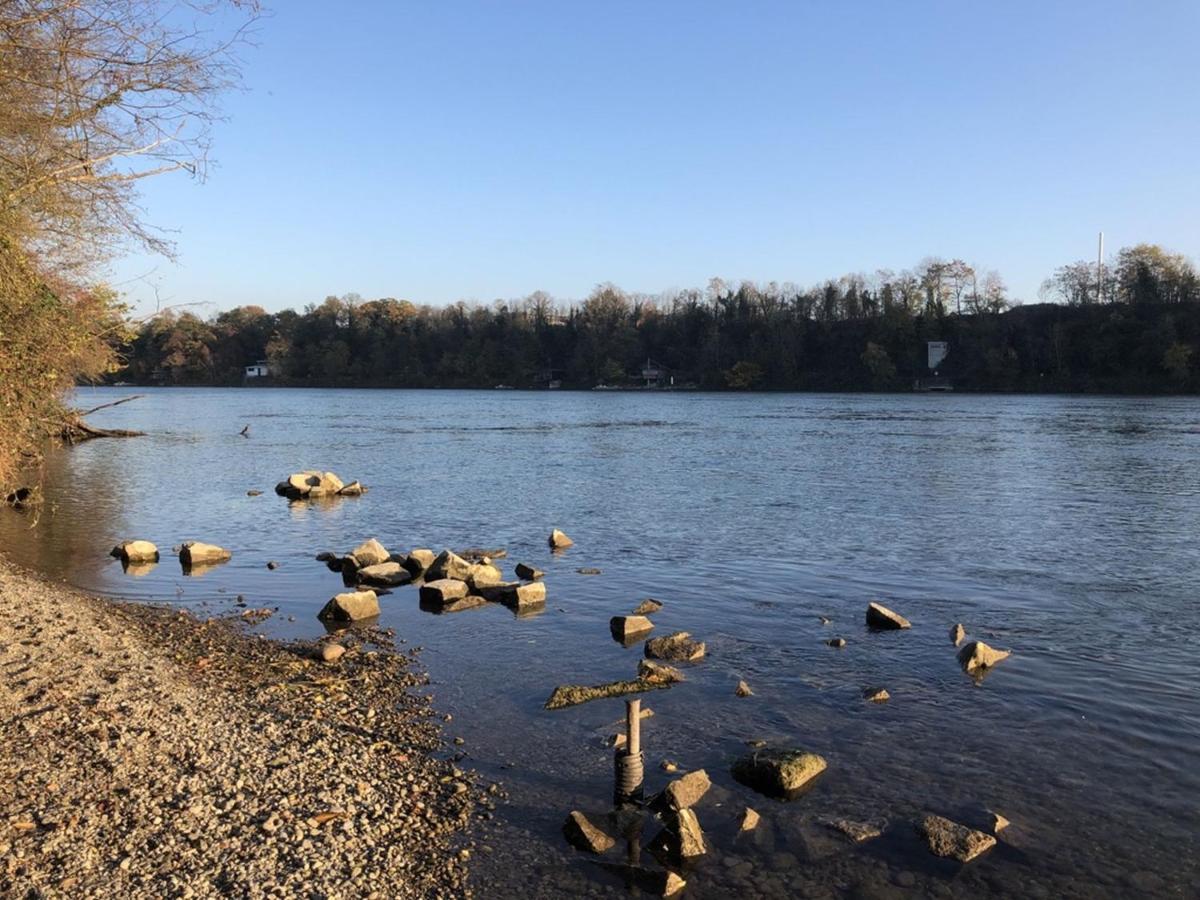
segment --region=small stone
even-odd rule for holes
[[[749,685],[744,680],[740,680],[735,689],[735,696],[743,698],[753,696],[753,692]]]
[[[661,610],[663,606],[662,602],[649,598],[644,600],[634,609],[633,614],[643,616],[652,614]]]
[[[868,701],[876,703],[880,703],[885,702],[890,699],[890,694],[885,688],[866,688],[863,692],[863,698]]]
[[[760,821],[760,815],[750,807],[746,807],[743,814],[739,827],[739,832],[744,833],[754,830],[758,825]]]
[[[864,822],[846,819],[824,820],[825,825],[844,834],[856,843],[860,843],[882,835],[882,825],[871,822]]]
[[[561,549],[569,547],[573,545],[574,541],[563,532],[557,529],[554,529],[548,539],[549,546],[554,549]]]
[[[745,755],[735,762],[732,768],[733,777],[740,782],[766,795],[786,797],[802,789],[826,769],[827,765],[824,758],[816,754],[795,749],[764,749]]]
[[[334,642],[322,644],[320,651],[320,658],[327,663],[332,663],[337,661],[345,654],[346,650],[345,646]]]
[[[931,852],[940,857],[951,858],[963,863],[969,862],[996,844],[995,837],[954,822],[941,816],[926,815],[917,826],[918,832],[925,840]]]
[[[577,574],[589,576],[600,575],[602,574],[602,570],[597,568],[585,567],[576,570]]]
[[[1001,651],[993,648],[981,641],[970,641],[962,646],[957,655],[957,659],[964,670],[969,674],[982,673],[1011,655],[1011,651]]]
[[[839,637],[838,638],[834,638],[827,641],[828,646],[839,649],[843,648],[847,645],[847,641],[843,638]]]
[[[959,645],[964,640],[966,636],[965,628],[961,623],[957,623],[950,629],[949,636],[955,646]]]
[[[247,496],[254,497],[260,496],[263,492],[260,490],[252,489],[247,491]]]
[[[992,812],[990,814],[992,821],[992,833],[997,834],[1004,829],[1008,827],[1011,823],[1006,817],[998,813]]]
[[[832,623],[832,621],[829,617],[823,616],[818,616],[821,625],[826,626]]]
[[[881,629],[909,629],[912,625],[906,618],[876,602],[870,602],[866,614],[866,624],[872,628]]]
[[[563,827],[564,835],[569,842],[578,849],[591,853],[602,854],[615,845],[615,840],[595,825],[581,811],[571,811]]]
[[[668,773],[673,773],[678,771],[678,765],[672,761],[664,759],[660,763],[661,770]]]
[[[278,568],[279,564],[275,561],[270,561],[266,564],[267,570],[274,570]]]

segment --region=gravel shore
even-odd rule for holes
[[[383,632],[356,632],[335,636],[347,651],[332,664],[313,660],[319,645],[285,645],[253,636],[239,620],[201,620],[175,610],[102,600],[36,578],[0,560],[0,832],[0,896],[29,897],[466,897],[467,834],[476,806],[469,777],[435,755],[442,745],[439,724],[427,699],[414,691],[427,679]]]

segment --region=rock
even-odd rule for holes
[[[320,657],[323,662],[330,663],[338,661],[346,652],[346,648],[341,644],[330,642],[322,645],[320,649]]]
[[[448,578],[444,578],[424,583],[420,588],[419,595],[421,603],[441,606],[451,601],[467,597],[470,592],[467,584],[463,581]]]
[[[558,529],[554,529],[551,534],[548,540],[549,546],[554,549],[563,549],[571,546],[575,543],[567,535]]]
[[[739,832],[744,833],[754,830],[758,825],[760,821],[760,815],[750,807],[746,807],[739,825]]]
[[[824,616],[818,616],[821,625],[826,626],[832,623],[832,619],[828,617]]]
[[[656,600],[648,598],[639,603],[632,614],[643,616],[655,613],[662,609],[663,604]]]
[[[955,646],[959,645],[964,640],[966,636],[965,628],[961,623],[957,623],[950,629],[949,636]]]
[[[330,567],[342,573],[347,584],[353,584],[358,570],[361,567],[359,561],[351,554],[341,557],[335,567],[332,563]]]
[[[275,561],[269,561],[266,565],[267,569],[273,571],[277,569],[280,565]]]
[[[428,567],[425,576],[427,581],[446,579],[453,579],[465,582],[470,574],[472,564],[449,549],[446,549],[436,557]]]
[[[23,510],[28,506],[34,493],[34,488],[23,486],[7,494],[4,499],[6,504],[18,510]]]
[[[504,548],[482,548],[474,547],[461,550],[458,555],[474,563],[489,563],[493,560],[507,558],[507,550]]]
[[[678,771],[678,764],[670,760],[665,759],[660,762],[660,767],[664,772],[671,773]]]
[[[379,616],[380,610],[376,593],[370,590],[361,591],[344,593],[336,595],[325,605],[318,615],[319,619],[331,621],[355,621]]]
[[[907,629],[911,627],[911,623],[902,616],[876,602],[870,602],[866,614],[866,624],[872,628],[881,629]]]
[[[416,577],[420,575],[428,569],[433,563],[436,558],[436,556],[432,550],[422,548],[412,550],[403,562],[405,568]]]
[[[981,641],[970,641],[962,646],[957,655],[958,660],[964,671],[971,674],[982,673],[1011,655],[1011,651],[1001,651],[993,648]]]
[[[218,546],[194,541],[187,541],[182,544],[179,554],[180,561],[186,567],[209,564],[226,561],[231,558],[232,553]]]
[[[515,574],[519,579],[531,581],[538,580],[544,577],[545,573],[543,571],[523,563],[518,563],[515,568]]]
[[[688,860],[704,855],[707,851],[703,835],[697,816],[693,810],[686,808],[667,815],[665,826],[651,842],[649,846],[650,851],[666,865],[676,860]]]
[[[466,595],[468,596],[448,601],[443,604],[436,611],[442,613],[452,613],[462,611],[487,605],[487,601],[483,597],[476,595]]]
[[[408,584],[412,579],[412,575],[398,562],[389,561],[364,567],[357,570],[355,577],[358,583],[382,587],[394,587]]]
[[[654,627],[650,620],[642,616],[634,615],[630,616],[615,616],[610,621],[610,630],[615,640],[622,641],[628,640],[635,636],[646,634]]]
[[[753,696],[753,692],[749,685],[743,680],[739,681],[735,689],[735,696],[743,698]]]
[[[511,609],[519,610],[529,607],[545,604],[546,590],[544,582],[513,582],[494,585],[482,586],[478,589],[480,594],[490,601],[501,603]]]
[[[570,813],[563,827],[563,832],[568,842],[577,848],[586,852],[601,854],[605,852],[615,845],[615,840],[595,825],[581,812],[577,810]]]
[[[367,488],[360,483],[359,481],[355,480],[341,488],[337,493],[342,496],[360,496],[366,492]]]
[[[580,568],[576,570],[577,574],[589,576],[601,575],[603,571],[597,568],[586,567],[584,568]]]
[[[859,843],[880,836],[882,832],[883,824],[843,819],[834,819],[830,820],[823,820],[823,824],[832,829],[840,832],[848,837],[854,842]]]
[[[144,540],[123,541],[112,549],[111,555],[121,559],[125,564],[136,563],[155,562],[159,560],[159,552],[155,544]]]
[[[826,641],[828,646],[839,649],[843,648],[847,645],[847,641],[844,638],[838,637]]]
[[[336,494],[344,489],[344,484],[340,478],[335,474],[331,472],[325,472],[321,477],[318,487],[325,494]]]
[[[680,671],[671,666],[643,658],[639,663],[637,672],[639,679],[658,684],[670,684],[682,682],[686,679]]]
[[[594,686],[561,685],[556,687],[544,705],[547,710],[559,709],[596,700],[670,687],[671,682],[657,682],[639,679],[635,680],[616,681]]]
[[[969,862],[996,844],[996,839],[991,835],[971,829],[940,816],[926,815],[917,826],[917,831],[924,839],[931,852],[940,857],[951,858],[963,863]]]
[[[807,786],[826,768],[826,760],[819,755],[795,749],[761,749],[742,757],[733,764],[732,773],[736,780],[766,795],[787,797]]]
[[[863,694],[863,698],[868,701],[878,703],[885,702],[890,699],[890,693],[884,688],[873,687],[864,689]]]
[[[487,586],[497,585],[503,583],[503,577],[500,569],[490,564],[479,563],[471,565],[466,580],[469,585],[476,589]]]
[[[256,497],[262,495],[263,491],[255,489],[251,489],[247,491],[247,496],[252,497]]]
[[[390,558],[390,553],[376,538],[370,538],[351,551],[350,555],[354,557],[359,567],[364,568],[378,565],[388,562]]]
[[[998,835],[1000,831],[1008,827],[1011,823],[1006,817],[998,813],[993,812],[989,812],[991,819],[991,829],[993,834]]]
[[[694,661],[702,658],[705,653],[705,643],[691,640],[689,632],[677,632],[670,635],[648,641],[644,650],[646,657],[651,658],[675,661]]]
[[[317,561],[328,563],[341,560],[340,559],[337,554],[329,551],[324,551],[316,554],[315,559]]]
[[[696,770],[673,781],[667,786],[663,793],[664,799],[671,809],[677,811],[689,809],[697,804],[711,786],[711,781],[704,770]]]

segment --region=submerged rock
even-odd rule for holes
[[[645,646],[645,655],[649,658],[677,661],[694,661],[702,658],[705,654],[705,644],[691,639],[690,634],[682,631],[648,641]]]
[[[596,700],[670,687],[671,682],[659,682],[637,679],[638,680],[616,681],[594,686],[561,685],[556,687],[544,705],[547,710],[559,709]]]
[[[744,680],[740,680],[735,689],[735,696],[742,698],[753,696],[753,692],[749,685]]]
[[[684,675],[677,669],[671,666],[651,660],[644,659],[639,662],[637,673],[640,680],[661,684],[671,684],[685,681]]]
[[[543,571],[523,563],[518,563],[514,570],[517,577],[522,580],[533,581],[543,578],[545,574]]]
[[[465,582],[471,573],[472,564],[449,549],[441,552],[428,567],[425,575],[426,581],[432,581],[449,578]]]
[[[193,541],[187,541],[182,544],[179,553],[180,562],[186,567],[211,564],[228,560],[232,557],[232,552],[216,545]]]
[[[487,605],[487,601],[482,597],[477,595],[467,595],[467,596],[447,601],[432,611],[443,613],[452,613],[480,607]],[[422,606],[430,606],[423,603]]]
[[[878,703],[885,702],[890,699],[890,693],[884,688],[873,687],[864,689],[863,694],[863,698],[868,701]]]
[[[732,773],[735,779],[749,787],[769,796],[786,797],[802,789],[826,769],[827,764],[824,758],[816,754],[795,749],[761,749],[742,757],[733,764]]]
[[[356,560],[358,567],[363,568],[379,565],[389,561],[391,554],[376,538],[370,538],[351,551],[351,555]]]
[[[586,815],[579,811],[571,811],[563,827],[563,831],[567,841],[577,848],[586,852],[601,854],[605,852],[615,845],[615,840],[591,822]]]
[[[576,569],[577,574],[589,576],[600,575],[602,574],[602,570],[598,568],[588,567]]]
[[[911,627],[911,623],[906,618],[876,602],[870,602],[866,614],[866,624],[872,628],[881,629],[907,629]]]
[[[656,613],[662,609],[663,604],[660,602],[651,598],[644,599],[634,610],[632,614],[644,616]]]
[[[974,830],[938,815],[926,815],[917,825],[917,831],[924,839],[931,852],[941,857],[954,859],[962,863],[967,863],[994,846],[996,842],[996,838],[983,832]]]
[[[955,646],[959,645],[964,640],[966,636],[965,628],[961,623],[957,623],[950,629],[949,636]]]
[[[981,641],[970,641],[959,650],[957,658],[963,669],[970,674],[982,673],[1011,655],[1011,651],[1001,651],[993,648]]]
[[[553,529],[548,540],[549,546],[554,549],[563,549],[574,545],[574,541],[559,529]]]
[[[833,819],[831,820],[823,820],[823,824],[834,830],[841,832],[855,842],[860,843],[880,836],[885,823],[864,822],[846,819]]]
[[[631,615],[633,616],[615,616],[610,621],[610,630],[614,638],[619,641],[625,641],[637,636],[646,634],[655,627],[651,621],[643,616]]]
[[[839,649],[843,648],[847,645],[847,641],[844,638],[838,637],[826,641],[828,646]]]
[[[750,807],[746,807],[743,813],[739,826],[739,832],[744,833],[754,830],[758,825],[760,821],[760,815]]]
[[[135,563],[155,562],[159,560],[159,551],[154,543],[143,540],[133,540],[123,542],[114,547],[110,555],[119,558],[126,564]]]
[[[336,594],[322,609],[318,615],[319,619],[331,621],[354,621],[376,617],[380,612],[376,592],[369,590]]]

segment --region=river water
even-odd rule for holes
[[[645,697],[655,714],[644,726],[648,787],[662,786],[661,758],[708,771],[715,785],[697,810],[711,850],[688,875],[689,897],[1098,896],[1200,896],[1200,704],[1195,697],[1200,654],[1200,402],[1189,399],[895,395],[751,395],[227,389],[163,389],[93,416],[95,424],[147,430],[144,438],[94,441],[48,457],[46,502],[37,516],[0,511],[0,546],[12,559],[101,593],[191,606],[210,612],[236,611],[234,596],[281,611],[260,628],[270,635],[313,638],[324,631],[314,616],[342,580],[312,558],[320,550],[346,551],[372,535],[392,549],[491,546],[547,571],[546,612],[523,619],[496,605],[440,617],[420,611],[413,587],[382,597],[382,623],[424,651],[433,693],[466,764],[506,787],[473,861],[485,896],[609,896],[628,892],[622,874],[569,849],[558,830],[571,808],[602,815],[611,804],[612,754],[602,740],[624,711],[619,699],[549,713],[541,707],[554,685],[631,677],[642,649],[615,644],[606,623],[647,596],[662,600],[655,633],[686,629],[709,646],[683,685]],[[830,764],[813,789],[790,803],[761,797],[732,781],[728,765],[756,739],[820,752]],[[965,820],[993,809],[1013,821],[996,849],[964,867],[931,857],[910,824],[925,811]],[[232,548],[232,562],[188,578],[169,554],[146,575],[132,576],[106,554],[118,540],[137,537],[169,547],[192,538]],[[290,504],[271,490],[290,471],[325,468],[369,485],[369,494],[328,504]],[[953,624],[1014,654],[978,683],[960,671],[947,633]],[[883,837],[855,846],[818,823],[828,817],[887,821]],[[910,632],[868,632],[862,612],[876,598],[913,620]],[[756,834],[736,838],[736,823],[747,804],[763,815]],[[545,541],[553,526],[570,533],[576,546],[553,556]],[[92,406],[128,392],[90,388],[76,402]],[[892,700],[876,706],[861,699],[865,686],[886,686]],[[739,678],[752,685],[754,697],[734,696]]]

